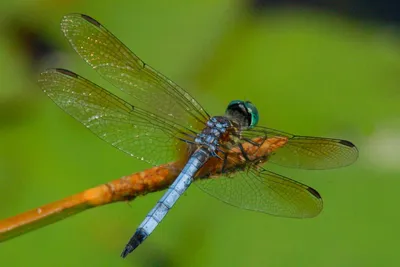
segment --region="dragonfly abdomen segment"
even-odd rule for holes
[[[185,192],[192,182],[194,177],[197,172],[205,163],[210,157],[210,153],[203,148],[200,148],[194,152],[183,169],[180,174],[161,199],[157,203],[155,207],[149,212],[145,219],[140,225],[126,246],[121,255],[123,257],[125,257],[143,242],[153,231],[177,201],[181,195]]]

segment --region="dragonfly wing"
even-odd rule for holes
[[[88,16],[80,14],[69,14],[62,18],[61,27],[63,32],[72,46],[83,59],[104,78],[115,86],[133,97],[137,101],[137,105],[157,115],[167,119],[175,121],[179,124],[189,128],[194,127],[201,129],[205,124],[209,118],[208,114],[194,98],[176,84],[155,70],[145,63],[131,51],[111,33],[97,21]]]
[[[321,212],[323,205],[322,199],[317,191],[312,188],[288,178],[264,169],[260,167],[257,168],[253,167],[248,170],[240,172],[233,177],[228,177],[224,176],[200,180],[194,184],[207,193],[231,205],[241,208],[254,211],[263,212],[275,216],[297,218],[308,218],[317,216]]]
[[[179,149],[184,149],[184,146],[178,146],[184,141],[189,142],[195,138],[195,133],[176,123],[156,116],[148,112],[135,107],[127,102],[93,83],[74,73],[63,69],[51,69],[41,73],[39,80],[39,84],[45,93],[60,107],[66,112],[79,121],[99,137],[121,150],[132,156],[156,165],[174,160]]]
[[[268,161],[282,166],[289,167],[307,169],[328,169],[342,167],[349,165],[355,162],[358,157],[358,148],[352,143],[346,140],[318,137],[302,136],[298,136],[269,128],[263,127],[255,127],[254,129],[243,132],[243,136],[250,139],[259,136],[265,136],[269,138],[274,136],[287,138],[288,140],[286,144],[272,153]]]

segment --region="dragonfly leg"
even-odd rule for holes
[[[223,160],[221,157],[222,156],[219,156],[214,150],[211,154],[212,157],[215,157],[220,159]],[[216,149],[218,152],[225,153],[223,151],[218,148]]]
[[[223,153],[224,157],[223,160],[222,158],[223,162],[221,169],[221,173],[225,173],[225,169],[227,164],[228,154],[221,150],[219,150],[222,154]]]
[[[248,138],[243,138],[241,139],[249,143],[254,146],[258,147],[262,146],[266,139],[266,137],[264,137],[261,143],[255,142]]]
[[[242,144],[240,143],[239,142],[238,146],[242,154],[246,161],[250,161],[250,160],[247,155],[247,154],[244,149]]]

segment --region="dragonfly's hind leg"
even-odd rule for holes
[[[224,147],[225,150],[223,150],[220,148],[218,146],[216,150],[222,155],[217,155],[219,154],[215,153],[216,154],[215,158],[216,157],[223,161],[221,169],[221,173],[224,173],[225,171],[225,170],[227,163],[228,153],[225,151],[228,150]]]
[[[225,173],[225,169],[227,164],[228,159],[227,161],[228,157],[228,153],[222,152],[224,155],[224,157],[221,169],[221,173]]]

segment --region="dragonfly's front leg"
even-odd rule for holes
[[[257,147],[260,147],[260,144],[257,143],[252,141],[252,140],[246,138],[242,138],[240,134],[238,133],[234,133],[232,134],[232,138],[230,141],[231,145],[234,146],[238,146],[240,150],[243,157],[244,157],[246,161],[250,162],[251,161],[248,156],[242,144],[242,142],[243,140]]]
[[[257,147],[261,147],[267,138],[265,137],[264,136],[261,142],[256,142],[248,138],[243,138],[241,139],[251,144],[252,145]]]

